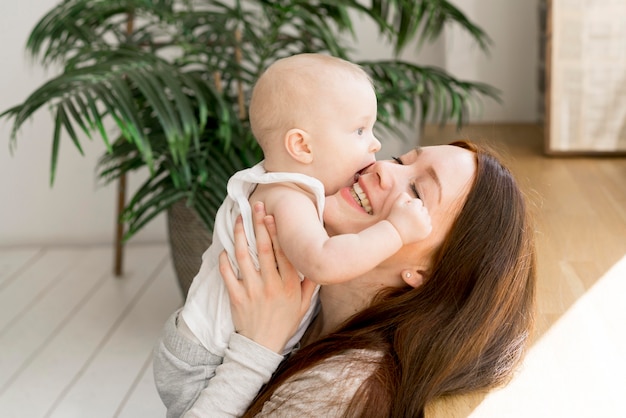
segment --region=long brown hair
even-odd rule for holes
[[[370,307],[355,315],[336,332],[301,349],[284,363],[267,386],[261,392],[245,416],[255,416],[277,388],[291,376],[350,349],[369,349],[383,353],[373,373],[361,386],[347,409],[346,417],[423,417],[426,404],[440,396],[465,393],[506,383],[522,357],[533,324],[535,277],[535,254],[533,232],[524,197],[510,172],[487,149],[465,141],[451,143],[475,152],[477,161],[476,175],[466,201],[443,243],[434,254],[433,267],[424,283],[418,288],[390,289],[380,294]]]

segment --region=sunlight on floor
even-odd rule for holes
[[[474,418],[497,417],[560,417],[577,418],[600,417],[613,418],[623,413],[626,390],[626,310],[624,300],[626,296],[626,255],[617,263],[551,327],[531,349],[519,374],[508,386],[487,396],[470,416]]]

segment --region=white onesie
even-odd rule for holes
[[[248,199],[257,184],[294,183],[309,189],[315,197],[320,222],[323,222],[323,214],[325,197],[323,184],[315,178],[299,173],[277,172],[266,173],[262,162],[253,167],[238,172],[228,181],[227,196],[217,212],[214,227],[212,244],[203,255],[201,267],[190,287],[186,301],[181,313],[188,327],[203,345],[213,354],[223,357],[230,334],[234,331],[228,294],[219,271],[218,255],[225,249],[235,272],[239,273],[234,250],[234,227],[237,216],[241,213],[250,253],[255,264],[258,268],[257,251],[252,219],[251,208]],[[312,319],[317,303],[318,285],[310,307],[296,333],[290,340],[285,348],[284,353],[288,353],[301,338]]]

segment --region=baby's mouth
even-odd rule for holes
[[[359,182],[355,182],[350,190],[350,192],[355,201],[370,215],[372,215],[372,208],[369,200],[367,196],[358,183]]]

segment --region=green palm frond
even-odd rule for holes
[[[246,141],[242,141],[240,149],[232,147],[226,151],[219,142],[207,138],[200,149],[190,149],[187,158],[189,170],[184,170],[173,162],[170,156],[166,152],[157,171],[144,182],[131,198],[122,216],[128,227],[126,238],[128,239],[152,219],[178,201],[185,200],[189,206],[194,208],[208,228],[212,229],[215,215],[226,194],[226,185],[229,178],[236,172],[257,163],[261,158],[260,149],[246,146]],[[113,152],[105,155],[100,162],[100,177],[112,181],[124,173],[143,167],[137,154],[129,153],[128,143],[121,139],[113,145]],[[253,140],[250,136],[248,143]]]
[[[217,94],[211,81],[198,71],[186,72],[184,68],[176,67],[154,55],[132,50],[98,51],[82,58],[97,63],[67,71],[47,82],[36,90],[20,105],[12,108],[0,115],[13,118],[12,142],[23,123],[44,106],[49,106],[56,115],[53,149],[58,149],[61,130],[65,131],[80,151],[80,140],[75,127],[89,137],[95,131],[99,132],[106,144],[111,143],[104,127],[108,118],[112,119],[124,137],[137,148],[146,164],[152,169],[154,159],[150,136],[152,126],[143,124],[141,113],[145,111],[153,112],[169,144],[175,162],[184,164],[187,151],[192,141],[197,147],[209,110],[209,101],[218,121],[226,127],[218,132],[226,142],[230,141],[231,106]],[[53,154],[51,177],[53,182],[56,165],[56,155]]]
[[[418,39],[418,47],[439,38],[446,23],[454,23],[467,31],[483,50],[487,51],[491,41],[484,31],[473,23],[456,7],[446,0],[425,0],[417,1],[395,0],[388,1],[372,0],[365,9],[368,15],[378,23],[380,32],[385,35],[393,44],[397,54],[404,49],[411,40]]]
[[[127,238],[176,201],[182,199],[197,212],[208,227],[212,227],[213,217],[224,196],[227,179],[236,171],[254,164],[261,159],[260,149],[251,134],[244,107],[255,81],[265,68],[279,58],[303,52],[323,52],[351,60],[350,41],[356,40],[353,24],[355,14],[374,23],[380,35],[388,39],[397,54],[414,39],[420,44],[436,39],[447,24],[453,23],[465,29],[485,51],[490,41],[486,34],[448,1],[442,0],[232,0],[62,0],[35,25],[25,48],[41,65],[60,64],[61,73],[35,89],[23,102],[4,111],[0,117],[13,121],[9,146],[14,147],[20,127],[43,107],[51,110],[53,119],[50,180],[53,185],[61,142],[67,137],[81,154],[85,138],[101,137],[108,150],[98,165],[98,175],[105,184],[133,171],[148,168],[151,175],[127,203],[123,218],[128,227]],[[416,113],[424,120],[465,122],[470,108],[479,104],[482,97],[499,98],[498,91],[487,85],[459,80],[437,68],[419,66],[396,60],[360,62],[371,74],[377,89],[380,125],[396,132],[397,121],[409,122]]]
[[[469,107],[479,104],[479,97],[487,97],[500,102],[500,92],[496,89],[483,83],[461,81],[438,68],[426,66],[419,66],[403,61],[394,60],[392,61],[367,61],[358,63],[370,72],[376,86],[379,110],[378,120],[384,127],[394,131],[394,121],[403,120],[408,120],[419,111],[421,124],[428,120],[432,120],[444,123],[450,120],[455,120],[459,128],[466,121]]]
[[[47,65],[54,62],[72,63],[72,58],[79,56],[80,51],[85,49],[92,50],[107,49],[112,45],[122,45],[131,43],[127,31],[127,21],[130,16],[140,16],[140,26],[134,30],[133,35],[139,37],[143,33],[142,28],[155,28],[160,20],[174,12],[173,5],[178,2],[171,0],[152,1],[148,0],[65,0],[55,7],[40,20],[30,33],[26,48],[35,57],[39,57],[41,64]]]
[[[232,130],[232,142],[226,143],[221,140],[219,122],[213,117],[209,117],[198,147],[190,147],[187,152],[184,166],[175,162],[164,132],[154,131],[150,137],[154,152],[160,156],[155,173],[148,178],[132,196],[122,216],[128,227],[126,240],[156,216],[180,199],[186,201],[189,206],[194,208],[207,227],[212,228],[215,214],[226,194],[226,183],[235,172],[255,164],[261,160],[262,154],[245,121],[238,121],[230,125]],[[106,183],[112,182],[126,173],[144,168],[145,163],[135,146],[123,137],[119,137],[113,144],[110,151],[102,156],[98,165],[98,176]],[[148,124],[151,116],[147,114],[146,119]]]

